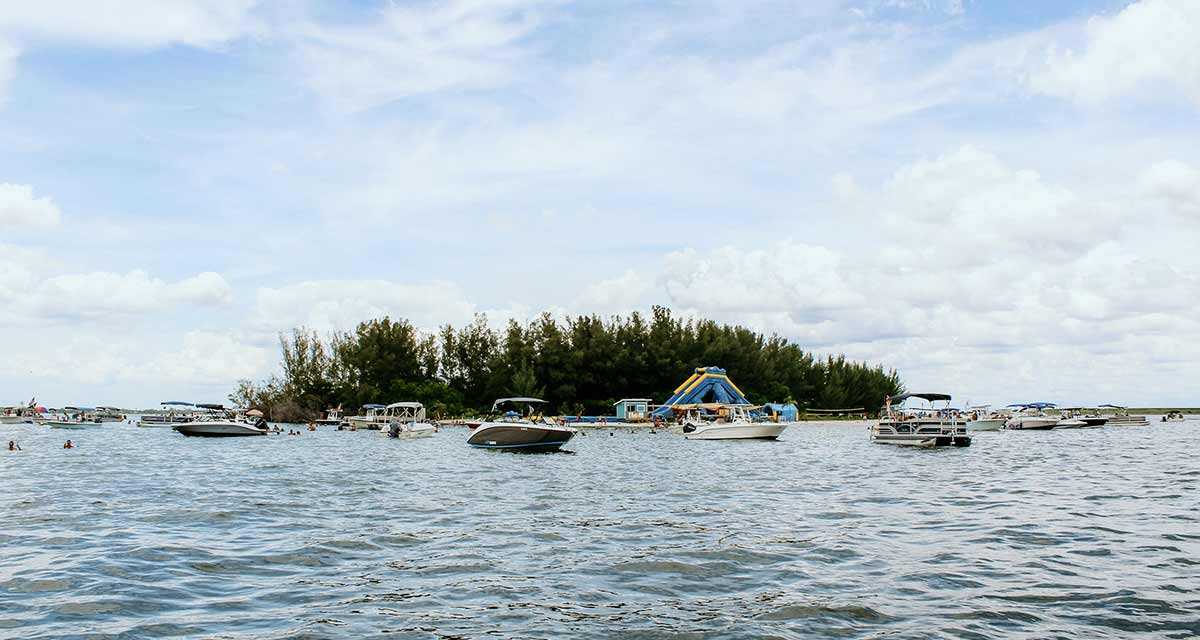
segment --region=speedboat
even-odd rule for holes
[[[425,409],[420,402],[399,402],[390,405],[386,408],[391,420],[386,427],[380,429],[381,433],[390,438],[413,438],[433,436],[438,430],[437,426],[427,421]]]
[[[1161,422],[1182,422],[1186,420],[1186,419],[1183,413],[1178,411],[1170,411],[1165,415],[1161,417]]]
[[[1009,405],[1009,407],[1018,410],[1006,423],[1005,428],[1011,430],[1052,430],[1058,425],[1060,418],[1056,416],[1050,416],[1045,413],[1045,409],[1056,407],[1053,403],[1038,402],[1034,403]]]
[[[949,407],[951,395],[938,393],[910,393],[887,399],[883,416],[879,422],[871,427],[871,439],[873,443],[931,448],[948,446],[969,447],[973,439],[967,435],[966,424],[957,416],[957,411]],[[913,398],[924,400],[927,404],[923,407],[914,407],[906,403]],[[943,406],[936,406],[940,402],[945,402]]]
[[[752,418],[749,405],[703,404],[705,405],[673,405],[671,410],[682,413],[682,433],[687,440],[764,439],[775,440],[789,427],[787,423],[756,421]],[[705,412],[710,414],[712,419],[706,419]]]
[[[247,412],[246,416],[240,416],[217,404],[196,404],[197,408],[208,411],[189,422],[175,425],[173,429],[185,436],[200,437],[235,437],[268,435],[270,430],[260,411]]]
[[[495,401],[491,412],[496,415],[504,406],[525,407],[526,415],[522,416],[516,411],[511,409],[496,417],[483,422],[470,433],[467,443],[473,447],[492,449],[504,449],[524,451],[556,451],[577,434],[577,429],[556,424],[550,419],[534,414],[534,410],[547,402],[536,398],[503,398]]]
[[[1076,421],[1082,422],[1082,425],[1072,425],[1064,427],[1063,421],[1061,419],[1056,428],[1095,428],[1104,426],[1108,421],[1107,417],[1100,416],[1097,411],[1079,407],[1073,407],[1071,408],[1061,408],[1060,413],[1063,420]]]
[[[999,412],[994,412],[990,411],[990,405],[980,405],[970,408],[965,427],[967,432],[974,432],[997,431],[1003,428],[1009,416]]]

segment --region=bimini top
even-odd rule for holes
[[[920,398],[930,402],[937,401],[949,401],[953,398],[949,394],[933,393],[906,393],[892,398],[892,403],[895,404],[901,403],[910,398]]]
[[[1124,409],[1128,408],[1123,406],[1112,404],[1102,404],[1098,406],[1101,408]]]
[[[66,406],[63,411],[68,411],[91,412],[96,410],[90,407],[86,407]]]
[[[176,401],[167,401],[159,403],[160,405],[167,406],[197,406],[190,402]]]
[[[494,403],[492,409],[495,410],[501,405],[506,403],[541,404],[547,404],[548,402],[541,399],[529,397],[514,397],[512,398],[505,398],[497,399]]]
[[[1042,402],[1037,402],[1033,403],[1021,403],[1008,405],[1007,408],[1029,408],[1038,409],[1055,408],[1058,406],[1054,403]]]
[[[199,408],[213,410],[224,410],[224,406],[222,404],[198,403],[194,405]]]
[[[423,408],[422,403],[418,402],[396,402],[386,406],[387,409],[402,408]]]
[[[387,408],[382,404],[377,404],[371,403],[373,404],[364,404],[361,409],[376,409]]]

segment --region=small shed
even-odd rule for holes
[[[778,422],[796,422],[799,418],[799,412],[797,406],[791,403],[787,404],[770,403],[763,405],[763,412],[769,417]]]
[[[649,407],[652,400],[648,399],[622,399],[614,404],[616,417],[621,421],[630,422],[646,421],[649,416]]]

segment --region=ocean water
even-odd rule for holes
[[[333,431],[244,439],[188,439],[167,430],[118,425],[71,432],[28,426],[0,426],[4,440],[16,439],[25,451],[0,455],[0,638],[1194,638],[1200,634],[1200,422],[1069,431],[981,433],[969,449],[913,450],[870,444],[865,423],[793,426],[778,442],[693,442],[665,433],[592,431],[569,444],[573,453],[533,455],[470,449],[465,428],[446,429],[429,440],[394,441],[370,432]],[[60,448],[68,437],[80,444],[74,451]]]

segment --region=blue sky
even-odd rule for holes
[[[1200,374],[1198,233],[1200,154],[1195,148],[1200,102],[1200,7],[1185,0],[1022,2],[931,0],[612,2],[481,0],[354,2],[223,0],[126,0],[107,12],[93,3],[50,0],[0,8],[0,353],[0,405],[37,395],[46,402],[150,405],[168,397],[220,401],[239,377],[262,377],[276,368],[275,334],[299,324],[332,331],[384,312],[430,328],[486,311],[497,323],[542,312],[615,314],[656,304],[788,335],[817,352],[840,352],[897,367],[912,388],[944,390],[974,402],[1036,400],[1196,404],[1200,399],[1182,382]]]

